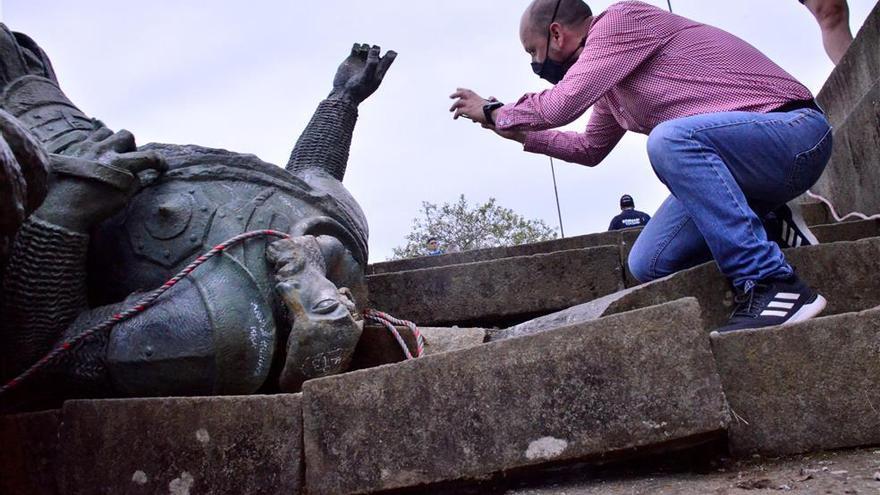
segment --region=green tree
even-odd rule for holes
[[[510,209],[497,205],[495,199],[491,198],[485,203],[471,206],[462,194],[456,202],[439,205],[427,202],[422,202],[421,216],[414,219],[412,231],[405,236],[406,244],[393,249],[392,260],[422,256],[426,255],[426,243],[431,238],[437,238],[447,251],[451,248],[463,251],[490,247],[507,246],[550,240],[557,237],[556,230],[539,219],[527,219]]]

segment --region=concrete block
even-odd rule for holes
[[[732,410],[736,413],[730,427],[731,448],[736,454],[745,455],[755,452],[776,455],[789,454],[858,446],[880,444],[880,389],[877,385],[877,378],[880,374],[880,308],[858,313],[852,313],[817,319],[795,325],[759,330],[736,332],[712,337],[712,343],[723,385]]]
[[[376,263],[368,266],[367,273],[371,275],[436,267],[495,260],[512,257],[525,256],[608,245],[615,245],[619,243],[619,232],[601,232],[591,234],[528,244],[479,249],[447,254],[438,256],[429,256]]]
[[[302,494],[301,395],[277,395],[270,396],[104,400],[100,401],[70,401],[64,404],[61,438],[63,464],[62,491],[68,494],[146,494],[161,493]]]
[[[597,319],[609,315],[660,304],[685,297],[696,297],[701,305],[706,331],[724,324],[732,311],[734,294],[729,284],[718,270],[714,262],[710,262],[640,286],[635,287],[498,331],[490,331],[489,341],[533,334],[559,327]],[[829,315],[864,310],[880,305],[880,280],[874,275],[880,272],[880,237],[853,242],[840,242],[785,250],[788,261],[798,270],[799,276],[829,300],[824,314]]]
[[[370,306],[424,326],[495,326],[500,322],[521,321],[533,316],[552,312],[623,289],[623,276],[618,245],[614,245],[474,263],[368,276]]]
[[[418,487],[443,482],[475,480],[503,472],[579,460],[606,460],[650,450],[668,449],[721,435],[727,422],[726,407],[695,299],[688,299],[520,339],[512,339],[389,366],[310,381],[304,385],[304,441],[306,456],[306,482],[310,494],[350,494]]]
[[[820,243],[827,243],[847,241],[853,241],[880,236],[880,220],[858,220],[845,222],[811,226],[810,229],[816,236]]]
[[[880,163],[880,97],[880,79],[871,90],[864,96],[857,107],[851,111],[844,123],[835,130],[834,139],[834,150],[829,164],[819,182],[813,187],[813,191],[831,200],[839,214],[844,215],[849,212],[858,211],[868,214],[880,213],[880,201],[875,193],[880,184],[880,174],[876,171]]]
[[[61,421],[61,414],[59,410],[6,416],[0,416],[0,493],[20,495],[44,495],[62,493],[58,490],[56,480],[59,457],[58,431]]]
[[[355,370],[368,368],[403,361],[405,356],[398,342],[385,327],[372,325],[364,326],[362,335],[354,354],[351,369]],[[425,342],[425,356],[429,355],[472,347],[483,343],[486,336],[486,331],[480,328],[436,327],[419,327],[419,332],[423,335]],[[412,356],[416,354],[416,340],[410,329],[404,326],[395,326],[406,344]]]

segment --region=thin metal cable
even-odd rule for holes
[[[556,177],[555,172],[555,167],[554,162],[552,157],[549,157],[550,159],[551,170],[553,182],[555,196],[558,216],[561,235],[562,238],[565,238],[563,223],[562,218]]]

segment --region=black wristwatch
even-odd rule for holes
[[[504,103],[499,101],[495,101],[487,103],[483,106],[483,110],[485,118],[486,118],[487,122],[494,126],[495,124],[494,120],[492,116],[492,112],[504,106]]]

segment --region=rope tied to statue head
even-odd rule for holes
[[[207,252],[200,256],[161,286],[140,299],[130,308],[116,314],[58,345],[26,370],[0,387],[0,397],[18,387],[77,345],[93,335],[110,330],[116,325],[146,311],[166,292],[204,263],[233,246],[250,239],[261,237],[275,237],[281,239],[286,239],[292,236],[279,231],[264,229],[239,234],[217,245]],[[387,327],[402,348],[406,359],[414,359],[406,343],[393,324],[406,326],[411,330],[417,342],[416,357],[422,357],[424,349],[424,340],[416,325],[411,322],[397,319],[378,311],[367,309],[364,312],[364,318],[381,323]]]

